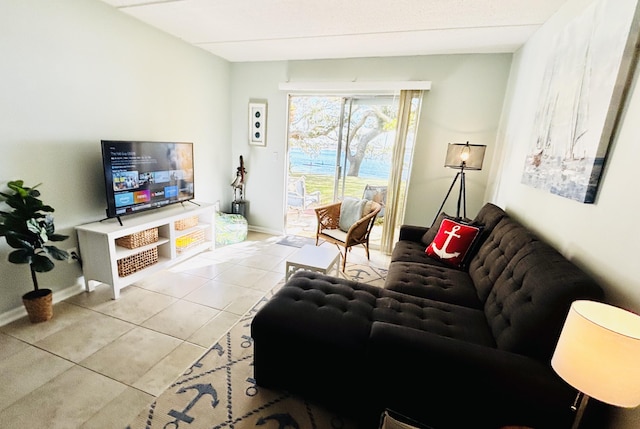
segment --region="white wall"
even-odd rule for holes
[[[591,4],[591,0],[571,0],[515,55],[508,92],[504,120],[499,133],[498,145],[502,148],[502,166],[492,179],[488,196],[517,218],[537,231],[566,255],[596,277],[603,284],[608,302],[640,313],[640,265],[637,261],[640,237],[637,226],[637,212],[640,208],[640,201],[635,194],[635,170],[640,159],[640,147],[637,140],[640,133],[640,90],[637,71],[633,79],[628,101],[624,108],[619,129],[613,141],[595,204],[583,204],[547,193],[521,184],[520,180],[530,139],[530,128],[537,104],[546,56],[556,34],[574,17]],[[629,410],[616,408],[614,421],[610,427],[619,429],[640,427],[640,409]],[[609,1],[612,6],[621,7],[623,2]],[[611,21],[610,26],[619,24]]]
[[[467,179],[468,216],[473,217],[483,204],[486,183],[489,174],[499,120],[511,62],[511,54],[488,54],[330,60],[261,63],[237,63],[232,65],[232,137],[234,158],[243,154],[248,172],[246,194],[249,205],[249,223],[254,229],[282,233],[284,224],[284,202],[286,151],[287,94],[278,90],[279,82],[342,81],[379,81],[424,80],[432,81],[432,89],[425,93],[409,189],[408,203],[405,222],[425,226],[432,221],[457,171],[443,167],[448,142],[469,142],[489,145],[484,169],[479,172],[468,172]],[[249,146],[248,141],[247,103],[252,99],[262,99],[268,101],[267,147]],[[457,194],[451,196],[445,210],[454,214]],[[235,176],[235,165],[228,169],[229,184]]]
[[[152,28],[96,0],[8,0],[0,2],[0,129],[0,186],[13,179],[24,179],[28,186],[43,182],[40,188],[44,202],[55,208],[56,226],[60,232],[73,235],[70,239],[60,244],[62,248],[76,246],[74,226],[99,220],[104,217],[106,205],[100,153],[100,139],[125,139],[193,141],[196,160],[196,199],[213,202],[223,196],[228,178],[226,171],[231,154],[229,142],[229,63]],[[0,313],[22,306],[20,296],[32,288],[28,267],[10,264],[5,260],[9,250],[2,238],[0,245]],[[57,291],[74,285],[81,272],[77,264],[70,265],[62,262],[51,272],[39,275],[40,285]]]

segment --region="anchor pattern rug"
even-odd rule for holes
[[[354,423],[315,404],[285,392],[266,389],[256,385],[253,375],[253,343],[250,333],[250,325],[255,314],[285,282],[281,282],[246,314],[211,348],[185,371],[182,375],[129,425],[126,429],[220,429],[224,428],[237,429],[253,428],[272,429],[355,429]],[[364,265],[350,264],[341,276],[368,283],[383,285],[386,270]]]

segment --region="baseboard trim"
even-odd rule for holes
[[[53,304],[63,301],[84,291],[84,283],[83,277],[79,277],[77,283],[61,290],[53,292]],[[0,314],[0,326],[3,326],[27,315],[27,312],[23,306],[18,307]]]
[[[254,226],[249,225],[248,228],[249,231],[262,233],[279,236],[284,234],[283,231],[279,231],[267,228],[260,227]]]

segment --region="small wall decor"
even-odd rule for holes
[[[251,145],[266,146],[266,127],[267,123],[266,119],[267,109],[267,104],[263,102],[249,102],[249,142]]]
[[[612,139],[615,124],[630,74],[634,49],[638,42],[638,0],[601,0],[593,3],[567,25],[557,36],[546,64],[536,115],[533,123],[531,145],[527,155],[521,183],[584,203],[594,203],[609,144]]]

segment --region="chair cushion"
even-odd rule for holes
[[[340,230],[347,232],[352,225],[362,218],[365,205],[368,200],[345,197],[340,207],[339,226]]]
[[[319,232],[323,235],[327,236],[342,242],[346,244],[347,234],[347,233],[339,229],[324,229]]]

